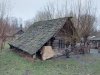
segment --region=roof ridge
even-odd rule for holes
[[[34,22],[35,23],[41,22],[50,21],[60,19],[69,18],[71,17],[59,17],[61,18],[57,18],[46,20]]]

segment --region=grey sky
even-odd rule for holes
[[[47,2],[48,4],[49,0],[12,0],[12,5],[13,3],[12,7],[13,6],[12,12],[12,16],[19,17],[17,18],[22,18],[23,20],[32,19],[38,11],[42,9],[44,6],[44,4],[45,6]],[[50,2],[54,2],[54,0],[50,0]]]
[[[32,19],[36,14],[39,10],[40,10],[49,2],[55,3],[57,0],[8,0],[9,2],[10,4],[11,2],[11,9],[10,13],[12,14],[9,14],[13,17],[22,18],[24,20]],[[97,17],[99,17],[100,15],[100,9],[99,11],[100,7],[100,3],[99,5],[100,1],[100,0],[94,0],[94,5],[96,6],[97,10]],[[65,1],[66,0],[58,0],[59,3],[63,4]],[[84,1],[86,0],[82,0],[83,5],[84,3]],[[4,1],[5,0],[0,0],[0,1]],[[79,0],[74,0],[77,1]],[[72,0],[68,0],[70,1]]]
[[[52,3],[56,2],[57,0],[9,0],[11,2],[12,8],[11,12],[11,16],[14,16],[19,18],[19,17],[23,19],[24,20],[30,19],[34,17],[37,11],[41,10],[44,6],[45,5],[49,2],[54,2]],[[99,5],[100,1],[100,0],[94,0],[95,5],[96,3],[97,13],[100,14],[100,11],[97,10],[100,9],[100,3]],[[62,3],[66,1],[62,0],[58,0],[58,1],[58,2]],[[84,1],[86,0],[83,0],[83,5],[84,3]],[[77,1],[79,0],[74,0]]]

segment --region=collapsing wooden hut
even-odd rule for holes
[[[43,21],[36,22],[28,28],[28,30],[20,36],[20,37],[13,41],[9,43],[10,47],[11,48],[15,48],[19,50],[22,50],[34,56],[35,55],[39,56],[44,60],[48,59],[55,56],[62,55],[63,55],[66,47],[65,41],[65,39],[66,41],[68,36],[72,36],[75,32],[75,29],[72,23],[71,18],[72,17],[65,17],[63,18],[55,19]],[[66,36],[66,40],[65,38]]]

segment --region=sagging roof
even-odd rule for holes
[[[24,33],[17,39],[16,40],[11,42],[10,44],[9,42],[10,45],[22,50],[29,53],[29,54],[33,54],[37,52],[47,41],[51,38],[63,27],[66,22],[68,22],[68,18],[66,17],[64,18],[55,19],[51,20],[43,21],[36,22],[28,28],[28,30]]]

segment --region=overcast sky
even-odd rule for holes
[[[34,17],[38,11],[42,10],[47,3],[52,2],[53,2],[53,3],[57,1],[58,0],[11,0],[12,3],[11,3],[13,7],[12,12],[12,16],[19,17],[23,19],[24,20],[30,19]],[[63,0],[59,0],[60,3],[63,3]]]
[[[24,20],[32,19],[36,14],[36,13],[42,9],[43,9],[43,8],[48,2],[52,2],[53,3],[57,2],[58,1],[57,0],[8,0],[9,4],[11,4],[10,8],[11,6],[10,14],[11,12],[10,16],[14,17],[21,18]],[[100,0],[94,0],[94,4],[93,7],[95,4],[97,11],[97,17],[100,17]],[[59,3],[61,3],[63,5],[65,1],[66,0],[58,0]],[[83,5],[84,3],[84,1],[86,0],[82,0]],[[4,1],[5,0],[0,0],[0,1]],[[77,1],[79,0],[75,0],[73,1]],[[73,0],[68,0],[71,1]]]
[[[57,2],[57,0],[8,0],[11,5],[11,9],[10,13],[11,11],[11,16],[17,17],[18,18],[22,18],[23,20],[27,20],[33,18],[36,14],[36,13],[42,9],[48,2],[52,2],[53,3]],[[97,9],[97,13],[99,17],[100,13],[100,11],[98,11],[100,8],[100,3],[99,5],[100,1],[100,0],[94,0],[94,3]],[[58,0],[59,3],[64,4],[65,0]],[[82,4],[83,2],[83,5],[85,0],[83,0]],[[0,1],[5,1],[3,0],[2,0]],[[79,1],[77,0],[76,0],[74,1]]]

